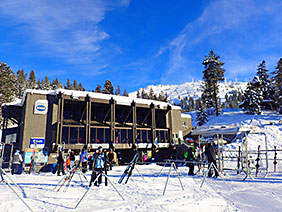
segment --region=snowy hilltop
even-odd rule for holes
[[[182,84],[176,85],[150,85],[145,88],[144,89],[145,92],[149,94],[151,88],[155,94],[159,95],[161,92],[166,93],[167,93],[169,101],[172,103],[178,104],[179,103],[181,99],[192,97],[195,101],[201,97],[202,91],[202,81],[197,81],[199,82],[187,82]],[[226,101],[225,100],[225,95],[231,94],[231,92],[235,91],[243,93],[246,88],[247,84],[246,82],[230,82],[224,81],[226,82],[219,83],[219,96],[222,102]],[[137,91],[130,93],[129,96],[135,96],[137,95]],[[142,88],[138,90],[141,94]]]

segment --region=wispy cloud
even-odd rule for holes
[[[270,56],[271,52],[271,48],[281,46],[282,37],[281,34],[282,28],[281,24],[282,16],[282,1],[238,0],[233,1],[225,0],[217,0],[210,3],[204,10],[201,15],[196,21],[188,23],[175,39],[171,41],[168,45],[164,46],[158,51],[157,56],[161,57],[165,52],[169,52],[169,56],[168,67],[162,76],[162,83],[169,82],[173,76],[180,76],[186,73],[186,77],[193,78],[200,70],[194,65],[195,61],[189,60],[200,52],[206,51],[202,58],[206,55],[211,48],[216,48],[220,52],[216,52],[222,56],[227,58],[236,57],[240,57],[242,61],[247,62],[241,65],[235,62],[233,67],[229,64],[231,75],[235,76],[235,69],[245,74],[251,70],[255,71],[254,63],[255,59],[249,56],[256,51],[260,56],[265,57]],[[197,63],[201,64],[200,58]],[[264,22],[267,26],[262,26]]]
[[[99,27],[99,23],[103,20],[107,11],[122,7],[127,7],[130,1],[128,0],[117,0],[113,1],[99,0],[86,0],[82,1],[78,0],[67,0],[53,1],[43,0],[39,1],[29,0],[0,0],[0,17],[10,22],[8,23],[14,22],[15,26],[19,25],[24,28],[24,33],[26,33],[30,39],[31,42],[34,42],[41,47],[43,53],[52,56],[61,57],[71,63],[89,63],[96,57],[99,55],[102,47],[101,43],[110,37],[109,34]]]

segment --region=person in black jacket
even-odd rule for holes
[[[60,172],[62,172],[63,175],[65,175],[64,166],[64,162],[63,155],[61,150],[59,150],[59,153],[57,159],[57,175],[60,176]]]
[[[215,148],[213,144],[214,143],[208,143],[205,149],[205,153],[207,156],[209,165],[212,164],[214,164],[215,167],[217,167],[216,164],[216,153]],[[212,175],[212,171],[213,169],[215,173],[215,177],[218,177],[219,175],[217,169],[216,169],[213,167],[209,170],[208,177],[211,177]]]

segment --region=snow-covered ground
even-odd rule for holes
[[[119,178],[125,169],[126,166],[114,167],[114,170],[109,172],[109,177],[118,190],[125,199],[124,202],[110,184],[106,187],[103,185],[99,187],[92,187],[76,210],[74,208],[79,199],[85,193],[88,183],[85,182],[83,188],[78,174],[75,175],[68,189],[63,193],[63,188],[58,192],[53,190],[61,178],[50,173],[13,175],[7,174],[23,189],[23,193],[13,186],[34,211],[152,211],[254,211],[281,211],[282,205],[282,158],[281,151],[277,154],[278,162],[276,172],[273,172],[273,164],[271,160],[269,163],[269,173],[264,177],[266,172],[261,170],[256,178],[253,169],[251,173],[254,178],[249,177],[244,181],[242,181],[245,175],[230,171],[221,179],[207,178],[201,189],[200,187],[203,177],[202,172],[192,177],[187,175],[187,167],[179,167],[180,178],[184,187],[183,191],[174,170],[169,180],[165,195],[163,193],[169,170],[169,167],[165,167],[158,178],[158,174],[163,167],[155,164],[145,165],[137,165],[132,176],[127,184],[117,184]],[[264,111],[262,115],[257,116],[248,115],[239,110],[226,110],[218,117],[211,116],[209,122],[205,125],[220,126],[234,125],[242,129],[247,128],[252,128],[254,132],[263,132],[266,136],[268,149],[272,150],[274,145],[281,150],[282,130],[281,120],[282,115],[274,112]],[[7,186],[6,184],[0,183],[0,211],[29,211],[26,207]],[[249,134],[247,138],[249,150],[256,150],[258,145],[264,143],[264,135]],[[237,149],[240,143],[236,142],[228,145],[226,148],[232,150]],[[269,158],[274,158],[273,152],[269,152]],[[86,176],[89,181],[90,178],[90,172],[86,172]],[[140,174],[143,174],[144,180]]]
[[[86,190],[82,185],[78,174],[75,174],[69,188],[64,192],[64,187],[58,192],[53,190],[61,178],[50,173],[28,174],[10,176],[23,190],[23,192],[18,192],[32,209],[34,211],[174,211],[244,211],[279,211],[282,207],[282,191],[281,187],[282,179],[282,173],[277,173],[273,176],[269,176],[264,179],[261,174],[254,180],[248,178],[243,183],[241,175],[231,175],[223,181],[222,179],[207,178],[201,189],[202,175],[197,175],[193,177],[187,176],[187,167],[179,167],[180,178],[184,188],[182,189],[176,174],[173,170],[169,179],[165,194],[163,192],[169,171],[169,167],[165,167],[158,178],[158,175],[163,166],[153,165],[137,165],[138,173],[136,169],[127,184],[118,184],[117,182],[125,168],[124,166],[114,167],[113,171],[109,172],[109,177],[125,200],[121,198],[111,185],[106,186],[103,184],[99,187],[91,187],[85,198],[78,207],[74,209],[75,205]],[[9,188],[6,184],[0,183],[0,211],[28,211],[27,207],[23,204]],[[90,180],[90,172],[86,172],[86,177]],[[84,182],[85,186],[88,184]],[[144,179],[140,176],[143,175]]]

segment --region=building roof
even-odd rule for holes
[[[19,99],[17,102],[7,103],[5,105],[21,106],[24,104],[25,98],[27,93],[41,94],[46,95],[55,95],[61,92],[62,94],[71,96],[76,97],[86,97],[87,95],[92,98],[109,100],[112,98],[115,100],[118,105],[125,105],[130,106],[133,101],[138,104],[142,104],[149,105],[152,103],[155,105],[159,106],[160,109],[164,109],[165,107],[170,106],[173,108],[171,109],[181,110],[180,106],[175,106],[168,103],[154,100],[137,98],[132,97],[120,96],[108,94],[98,93],[94,92],[82,91],[70,90],[64,89],[48,90],[50,91],[44,90],[40,90],[29,89],[25,90],[24,95],[20,103]]]

